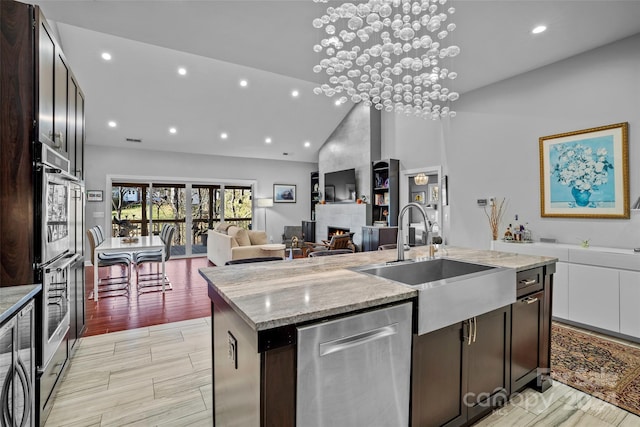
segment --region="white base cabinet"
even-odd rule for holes
[[[630,271],[620,271],[619,281],[620,299],[620,333],[640,338],[640,272]]]
[[[574,264],[569,264],[569,314],[568,319],[577,322],[616,332],[620,331],[620,308],[619,271],[612,269]]]
[[[629,249],[591,247],[586,249],[576,245],[537,243],[518,244],[493,241],[492,250],[558,258],[553,282],[552,313],[554,318],[567,320],[640,339],[640,263],[640,255]]]
[[[556,271],[554,274],[552,302],[552,315],[555,317],[565,319],[569,319],[569,265],[565,262],[556,262]]]

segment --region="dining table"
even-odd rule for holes
[[[132,253],[149,250],[162,250],[162,292],[165,293],[165,284],[166,280],[165,271],[165,244],[159,235],[153,235],[151,236],[138,236],[132,239],[128,237],[113,237],[107,238],[99,245],[95,247],[93,263],[94,266],[93,272],[94,286],[94,301],[98,301],[98,268],[94,267],[98,266],[98,258],[100,253],[108,253],[123,252]]]

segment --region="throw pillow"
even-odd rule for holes
[[[222,234],[228,234],[228,228],[232,226],[233,226],[233,224],[224,222],[222,222],[218,224],[215,229],[216,231]]]
[[[268,243],[267,236],[266,232],[262,231],[253,230],[249,230],[248,233],[251,243],[251,245],[261,245],[266,244]]]
[[[239,246],[250,246],[251,244],[247,230],[236,226],[232,226],[227,229],[228,235],[234,238],[237,242]]]

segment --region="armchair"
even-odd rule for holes
[[[284,225],[284,231],[282,235],[282,243],[285,244],[286,248],[291,248],[291,243],[294,236],[297,238],[298,242],[303,243],[302,230],[302,226],[288,226]]]
[[[345,249],[354,252],[355,250],[354,244],[351,242],[351,238],[350,234],[345,234],[341,235],[333,235],[330,241],[323,240],[322,243],[307,243],[307,246],[309,246],[309,252],[320,251],[345,250]]]

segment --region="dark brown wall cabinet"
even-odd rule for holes
[[[397,226],[399,210],[399,161],[394,159],[376,161],[372,163],[372,208],[372,222],[380,221],[384,222],[386,226]]]

